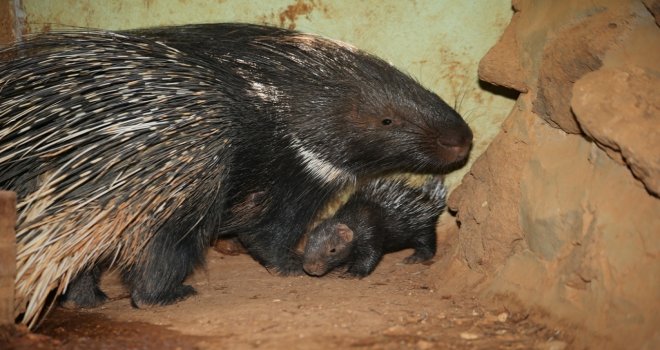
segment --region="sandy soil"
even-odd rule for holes
[[[91,310],[55,309],[36,332],[27,334],[19,331],[3,348],[18,349],[221,349],[336,349],[355,348],[378,349],[563,349],[572,342],[566,331],[544,325],[533,314],[508,312],[505,308],[489,307],[474,294],[459,293],[442,287],[442,277],[438,277],[438,265],[447,264],[451,248],[444,243],[434,264],[405,265],[400,262],[410,251],[388,255],[372,275],[361,280],[347,279],[335,275],[318,278],[306,277],[283,277],[272,275],[246,255],[229,256],[213,251],[209,252],[207,268],[196,273],[189,281],[199,292],[196,296],[174,305],[144,309],[132,308],[126,291],[112,274],[103,279],[102,286],[112,300],[100,308]],[[461,283],[451,283],[453,289]]]

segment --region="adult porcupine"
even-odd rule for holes
[[[317,208],[338,188],[357,179],[397,171],[445,171],[463,162],[470,148],[472,133],[462,119],[441,99],[383,61],[338,42],[288,30],[244,24],[210,24],[142,30],[116,34],[104,32],[51,33],[31,38],[0,52],[5,61],[0,64],[0,187],[19,192],[17,302],[28,307],[22,321],[33,324],[50,289],[57,287],[60,293],[70,281],[69,299],[82,306],[96,305],[104,297],[96,285],[95,264],[102,261],[118,266],[130,290],[134,305],[171,303],[195,291],[181,282],[203,259],[204,248],[220,224],[220,213],[259,191],[265,198],[259,217],[230,227],[226,231],[238,234],[254,258],[285,273],[301,273],[301,259],[291,252]]]
[[[282,273],[301,273],[301,260],[291,252],[313,216],[329,197],[346,183],[394,172],[447,172],[463,164],[471,146],[472,132],[457,113],[437,96],[387,63],[344,43],[272,27],[240,26],[229,32],[226,27],[210,24],[142,30],[137,33],[160,40],[181,50],[216,59],[220,62],[239,62],[234,71],[252,85],[249,93],[258,98],[261,112],[269,115],[271,130],[259,132],[258,141],[243,143],[237,149],[236,163],[230,169],[231,184],[228,209],[240,206],[254,193],[260,193],[259,220],[248,220],[228,231],[238,233],[252,255],[265,265],[275,266]],[[242,45],[233,45],[238,35]]]
[[[404,259],[405,263],[423,262],[432,258],[436,251],[436,224],[438,217],[445,207],[446,193],[442,177],[430,177],[421,188],[410,187],[404,179],[380,179],[372,181],[360,188],[334,216],[322,222],[308,235],[303,257],[304,270],[311,275],[320,276],[340,266],[346,266],[348,274],[358,277],[364,277],[372,272],[384,254],[412,247],[415,253]]]

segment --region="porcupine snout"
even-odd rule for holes
[[[467,124],[457,115],[456,121],[455,125],[445,130],[437,136],[436,141],[439,152],[445,160],[452,162],[458,162],[464,160],[468,155],[472,147],[473,133]]]
[[[308,274],[314,276],[321,276],[325,274],[327,269],[326,268],[326,264],[320,261],[315,261],[317,262],[305,262],[303,266],[303,270]]]
[[[459,161],[465,158],[468,154],[471,148],[472,144],[472,140],[473,136],[471,130],[470,132],[468,128],[468,132],[460,135],[452,135],[453,137],[446,138],[442,137],[437,139],[437,145],[441,148],[443,152],[447,154],[447,158],[451,159],[454,161]]]

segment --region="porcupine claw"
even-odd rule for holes
[[[145,309],[153,306],[164,305],[169,305],[185,299],[198,293],[192,286],[186,285],[181,285],[171,290],[166,296],[160,295],[156,297],[136,290],[131,293],[131,306],[135,308]]]
[[[401,261],[405,264],[412,264],[421,263],[430,259],[434,256],[432,255],[429,257],[422,256],[415,253],[415,254],[409,256],[405,258]]]
[[[302,257],[296,254],[292,254],[284,259],[280,259],[277,266],[273,266],[268,268],[268,272],[274,273],[281,276],[295,276],[306,275],[302,267]]]
[[[93,308],[99,306],[109,299],[107,296],[98,286],[101,273],[101,269],[99,267],[95,267],[88,271],[84,271],[77,276],[67,287],[66,293],[61,296],[60,305],[63,307],[72,309],[75,308]]]

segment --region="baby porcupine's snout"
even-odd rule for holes
[[[325,274],[327,269],[325,264],[323,262],[319,261],[313,261],[309,262],[305,262],[303,265],[303,270],[308,274],[312,276],[321,276]]]

